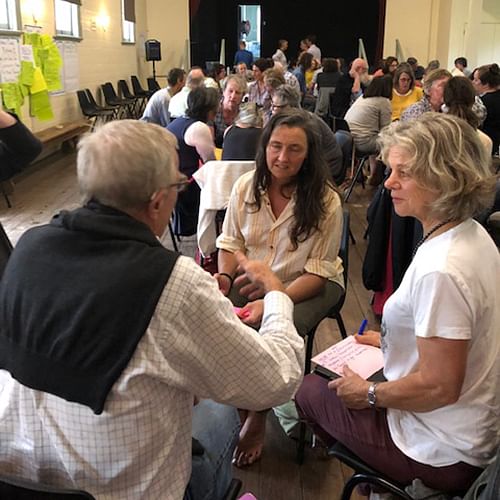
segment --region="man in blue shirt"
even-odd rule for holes
[[[238,63],[243,62],[246,64],[247,68],[251,68],[253,64],[253,55],[251,51],[246,50],[246,42],[242,40],[239,43],[239,50],[235,54],[234,61],[233,65],[236,66]]]

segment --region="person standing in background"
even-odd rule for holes
[[[281,64],[283,68],[285,71],[288,65],[288,64],[285,52],[288,48],[288,41],[281,38],[278,42],[278,47],[276,51],[273,55],[272,57],[273,61],[277,62]]]

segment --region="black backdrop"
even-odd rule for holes
[[[358,55],[358,37],[363,39],[370,65],[375,63],[382,56],[386,0],[262,0],[190,0],[191,59],[192,65],[204,66],[206,61],[215,61],[219,59],[220,43],[221,38],[226,38],[226,64],[231,67],[238,40],[237,26],[238,16],[237,9],[239,4],[261,4],[262,34],[262,55],[269,58],[275,51],[278,39],[284,38],[289,40],[288,59],[296,57],[300,40],[310,33],[316,33],[323,57],[343,57],[349,61]]]

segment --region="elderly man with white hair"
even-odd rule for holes
[[[167,227],[179,190],[187,183],[178,168],[174,135],[159,126],[139,121],[125,120],[108,123],[80,142],[77,162],[78,182],[85,201],[83,207],[58,213],[48,224],[30,229],[18,242],[0,283],[0,406],[2,410],[0,461],[20,475],[52,486],[85,489],[98,499],[201,499],[222,498],[231,480],[231,460],[240,425],[235,406],[261,410],[290,399],[302,379],[303,343],[293,324],[293,302],[284,292],[284,286],[264,263],[249,261],[240,253],[237,258],[246,278],[266,291],[263,323],[258,333],[239,320],[230,301],[219,292],[217,282],[190,259],[165,249],[158,239]]]

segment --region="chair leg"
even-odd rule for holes
[[[353,177],[345,195],[344,200],[347,203],[352,192],[354,188],[358,178],[361,175],[363,189],[365,187],[364,184],[363,174],[362,170],[367,157],[363,157],[360,161],[356,170],[354,177]]]
[[[299,427],[299,436],[297,446],[297,450],[296,461],[298,465],[302,465],[304,462],[305,451],[306,427],[306,423],[300,420]]]
[[[9,198],[4,186],[3,181],[1,184],[0,182],[2,193],[6,202],[8,208],[12,208],[12,205]]]
[[[350,228],[349,230],[349,236],[352,243],[354,246],[356,243],[356,241],[352,232]]]
[[[169,225],[169,231],[173,247],[175,252],[179,252],[177,242],[175,236],[172,225],[172,223],[170,220]]]
[[[347,332],[341,315],[339,311],[337,314],[336,312],[335,318],[338,324],[339,329],[343,340],[347,338]]]

